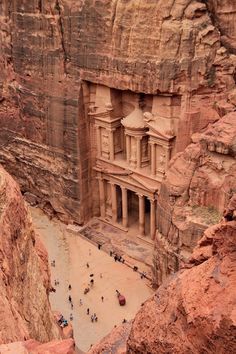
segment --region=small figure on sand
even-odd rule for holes
[[[73,314],[71,312],[70,317],[70,321],[74,320],[73,319]]]
[[[102,295],[101,297],[102,303],[104,301],[104,297]]]
[[[82,299],[80,299],[79,302],[80,306],[84,305],[83,304]]]
[[[94,283],[94,279],[91,279],[90,282],[91,287],[93,287]]]
[[[122,323],[126,323],[128,321],[125,319],[123,319]]]
[[[51,263],[51,266],[55,267],[55,261],[54,259]]]
[[[113,252],[111,250],[110,252],[110,256],[112,257],[113,256]]]
[[[87,268],[89,268],[89,263],[86,264]]]
[[[91,322],[94,322],[94,315],[91,315]]]
[[[100,274],[100,278],[103,278],[103,276],[101,272]]]
[[[98,249],[100,250],[102,245],[100,244],[98,244]]]
[[[72,288],[70,284],[69,283],[68,290],[70,291]]]
[[[74,308],[72,301],[71,303],[71,310],[73,310],[73,306]]]
[[[89,315],[90,311],[88,307],[87,310],[87,315]]]
[[[91,249],[89,249],[89,256],[91,256]]]
[[[68,299],[71,304],[72,300],[71,295],[69,295],[68,298]]]
[[[84,289],[84,294],[86,294],[90,291],[89,287],[88,287]]]

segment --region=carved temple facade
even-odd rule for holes
[[[93,166],[93,180],[98,189],[94,196],[94,203],[98,205],[100,217],[110,223],[127,231],[134,226],[138,231],[138,235],[149,239],[154,239],[156,228],[156,206],[160,184],[170,159],[173,153],[180,111],[181,97],[166,95],[154,96],[134,93],[127,91],[121,91],[95,84],[87,83],[87,113],[90,124],[92,162]]]

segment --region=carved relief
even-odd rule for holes
[[[107,158],[105,159],[109,159],[109,154],[110,156],[109,149],[109,139],[108,132],[104,129],[102,129],[101,134],[101,151],[102,157]]]

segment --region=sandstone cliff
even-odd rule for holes
[[[236,260],[236,219],[232,220],[232,209],[236,207],[234,197],[226,214],[231,221],[224,221],[206,230],[198,245],[195,249],[187,269],[183,269],[171,277],[161,286],[153,297],[146,302],[135,318],[129,339],[127,353],[138,354],[149,353],[198,354],[202,353],[233,354],[236,350],[236,315],[235,310],[236,302],[235,298],[236,276],[235,264]]]
[[[84,114],[85,94],[80,80],[103,84],[121,90],[128,90],[154,95],[158,94],[177,95],[181,98],[181,106],[175,152],[182,151],[190,142],[191,135],[230,111],[234,110],[234,106],[228,99],[228,93],[235,88],[235,40],[236,35],[235,18],[236,5],[229,0],[216,1],[184,0],[150,0],[146,1],[128,0],[98,0],[50,0],[41,1],[3,0],[0,4],[1,23],[0,34],[0,68],[2,74],[0,80],[0,119],[1,123],[0,140],[2,147],[0,153],[0,160],[12,175],[17,177],[23,191],[30,198],[52,213],[56,213],[64,220],[74,220],[81,224],[92,215],[91,161],[89,135],[89,123]]]
[[[168,275],[178,270],[181,264],[187,261],[203,232],[208,226],[216,224],[222,217],[224,210],[233,194],[236,190],[236,162],[235,158],[236,154],[236,113],[230,113],[218,121],[207,128],[204,133],[193,135],[193,143],[188,146],[183,153],[177,154],[170,163],[168,171],[162,184],[158,200],[157,217],[157,233],[155,243],[154,266],[154,282],[159,286]]]
[[[0,336],[0,343],[4,343],[33,338],[40,341],[47,341],[60,337],[58,328],[55,323],[50,307],[48,297],[49,288],[50,284],[47,254],[42,244],[36,238],[28,211],[20,192],[19,188],[12,178],[0,167],[0,291],[0,321],[1,325]]]

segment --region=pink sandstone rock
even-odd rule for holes
[[[35,233],[32,227],[32,221],[25,203],[21,195],[19,188],[14,180],[0,166],[0,262],[1,266],[0,277],[0,321],[1,325],[0,338],[0,344],[12,341],[19,341],[30,338],[34,338],[40,341],[47,341],[60,337],[58,328],[54,321],[49,304],[48,295],[50,281],[48,272],[47,257],[45,250],[41,247],[40,257],[37,252],[40,248],[35,246]]]
[[[126,354],[127,352],[127,340],[130,333],[131,325],[131,323],[127,323],[120,326],[118,327],[113,329],[110,333],[110,334],[105,337],[97,344],[92,347],[88,352],[88,354],[94,354],[109,353],[122,354]]]
[[[197,354],[202,353],[233,354],[236,350],[236,314],[235,310],[236,302],[235,296],[236,276],[236,221],[224,221],[207,229],[194,251],[187,268],[178,272],[161,285],[155,295],[146,302],[135,318],[128,341],[127,353],[153,353],[185,354],[190,353]]]
[[[193,136],[194,143],[190,144],[182,153],[178,154],[171,160],[168,170],[161,186],[158,202],[157,213],[157,231],[155,243],[154,268],[154,281],[156,285],[160,285],[168,275],[178,270],[182,263],[187,262],[193,249],[196,245],[204,230],[210,225],[217,223],[221,218],[226,207],[236,188],[236,165],[235,161],[236,127],[236,112],[231,112],[219,120],[215,123],[209,125],[203,132]]]
[[[182,150],[191,142],[191,135],[197,132],[226,113],[234,109],[232,93],[235,87],[235,56],[231,54],[236,50],[235,5],[231,0],[193,1],[189,0],[109,1],[78,0],[21,2],[17,0],[13,7],[8,0],[3,0],[0,5],[1,21],[0,35],[2,48],[0,62],[0,119],[1,123],[0,138],[1,145],[0,160],[11,174],[16,177],[27,199],[38,204],[51,215],[57,214],[62,220],[82,224],[93,215],[94,191],[90,186],[97,182],[91,178],[93,163],[90,146],[90,125],[86,114],[89,105],[87,92],[82,80],[112,87],[118,90],[128,90],[150,95],[172,95],[180,100],[180,110],[176,117],[178,124],[175,150],[171,156]],[[166,107],[166,112],[174,107]]]

